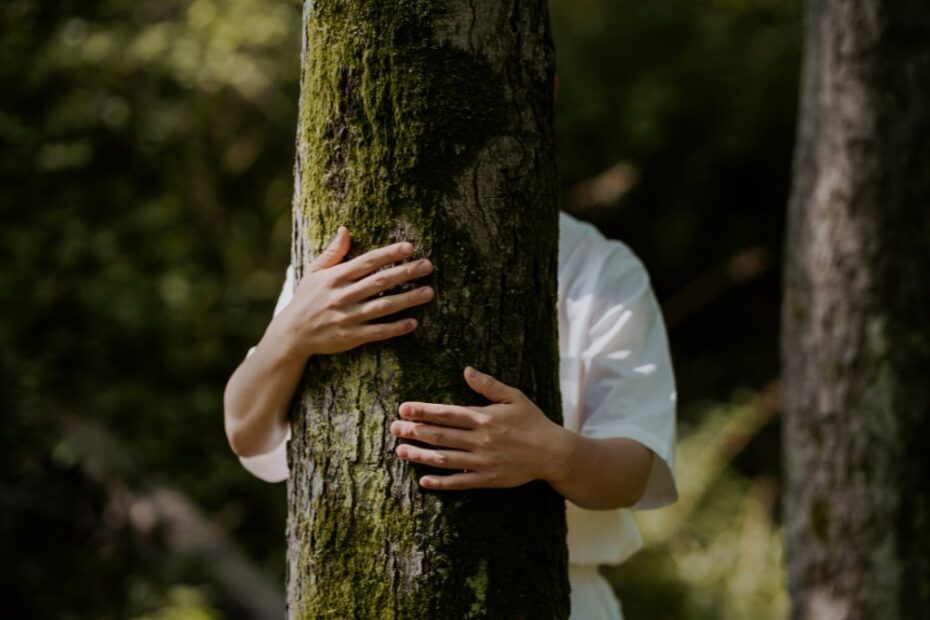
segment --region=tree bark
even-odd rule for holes
[[[930,452],[925,445],[930,434],[930,159],[930,5],[906,0],[853,1],[811,0],[807,3],[799,128],[788,217],[781,345],[784,368],[786,499],[789,584],[795,618],[882,619],[930,618]]]
[[[474,0],[458,3],[429,0],[318,0],[304,3],[304,33],[294,207],[293,263],[299,279],[304,268],[323,248],[341,223],[354,235],[350,257],[398,240],[408,240],[437,267],[429,279],[437,294],[432,302],[407,313],[420,321],[414,333],[333,356],[312,357],[292,411],[293,435],[289,445],[288,618],[567,618],[569,610],[564,499],[540,480],[515,489],[441,492],[420,489],[417,479],[426,469],[397,460],[389,427],[404,399],[474,405],[487,403],[465,385],[462,372],[468,363],[522,389],[555,421],[561,423],[557,328],[558,180],[552,139],[554,54],[544,0]]]

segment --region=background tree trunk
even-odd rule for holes
[[[920,2],[812,0],[807,3],[800,116],[789,217],[784,280],[782,351],[785,375],[785,430],[789,583],[795,618],[930,618],[930,450],[925,446],[930,435],[930,209],[930,6]]]
[[[351,256],[405,238],[437,265],[431,280],[438,294],[433,302],[410,313],[421,321],[416,333],[339,355],[311,358],[294,410],[293,438],[289,445],[288,610],[289,618],[567,618],[569,609],[564,499],[539,480],[518,489],[443,493],[419,489],[416,470],[396,458],[388,427],[403,400],[485,404],[464,382],[462,371],[470,363],[525,391],[554,421],[561,422],[557,337],[558,180],[553,151],[552,122],[554,58],[545,1],[488,0],[454,3],[420,0],[319,0],[305,3],[294,213],[293,261],[298,273],[323,248],[340,224],[347,224],[354,238]]]

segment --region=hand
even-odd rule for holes
[[[397,446],[396,453],[402,459],[442,468],[466,470],[462,473],[441,476],[429,475],[420,478],[420,484],[428,489],[448,490],[515,487],[539,478],[548,479],[556,463],[556,449],[562,442],[565,429],[551,420],[522,392],[470,367],[466,367],[465,378],[471,388],[492,401],[491,405],[472,407],[407,401],[401,404],[399,411],[403,419],[393,421],[389,429],[396,437],[413,439],[452,449],[433,449],[404,444]]]
[[[292,300],[273,320],[269,330],[280,335],[284,350],[303,360],[314,354],[334,354],[354,348],[364,343],[387,339],[412,332],[416,326],[416,319],[408,318],[386,323],[371,323],[367,321],[425,303],[434,297],[434,290],[428,285],[401,293],[369,299],[383,291],[403,282],[428,275],[434,268],[428,259],[405,263],[381,270],[383,266],[406,259],[412,255],[414,248],[409,242],[401,242],[375,249],[344,263],[341,262],[351,243],[347,227],[340,226],[334,239],[322,254],[309,264]]]

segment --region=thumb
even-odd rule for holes
[[[344,225],[339,227],[333,239],[324,251],[309,264],[307,269],[310,273],[331,267],[339,263],[348,251],[351,244],[348,230]]]
[[[488,374],[480,372],[468,365],[465,370],[465,378],[470,387],[475,391],[483,395],[491,401],[496,402],[507,403],[514,402],[520,393],[518,389],[507,385]]]

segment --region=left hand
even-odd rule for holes
[[[515,487],[536,479],[547,479],[554,465],[554,451],[566,429],[550,420],[520,389],[506,385],[490,375],[465,367],[465,380],[471,388],[491,401],[490,405],[473,407],[406,401],[398,408],[403,420],[395,420],[390,427],[391,433],[400,438],[410,438],[450,449],[430,449],[407,444],[398,445],[396,452],[399,458],[436,467],[465,471],[445,476],[428,475],[420,478],[420,484],[426,488],[440,490],[460,490],[476,488],[500,488]]]

